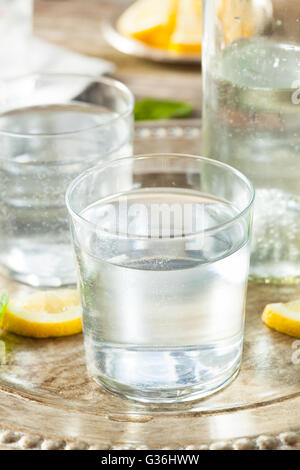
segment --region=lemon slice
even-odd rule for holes
[[[255,2],[247,0],[237,0],[233,1],[229,0],[219,0],[218,9],[218,16],[221,21],[223,28],[225,42],[226,44],[237,39],[245,37],[251,37],[254,33],[256,29],[257,21]]]
[[[224,40],[226,44],[243,37],[250,37],[257,33],[264,30],[267,25],[271,24],[273,16],[273,5],[271,0],[222,0],[218,0],[218,16],[221,23],[224,35]]]
[[[71,289],[64,289],[55,291],[44,291],[31,294],[16,300],[9,300],[7,305],[0,317],[0,328],[20,335],[41,338],[63,336],[73,335],[82,331],[81,315],[82,311],[79,302],[78,291]]]
[[[180,53],[201,53],[202,33],[202,0],[180,0],[178,7],[176,18],[176,23],[174,31],[170,39],[169,47],[170,49]]]
[[[288,335],[300,338],[300,300],[287,303],[276,303],[267,305],[264,310],[262,315],[262,319],[265,324],[271,328],[275,329],[275,330]]]
[[[164,48],[168,47],[169,38],[174,26],[176,8],[178,0],[138,0],[125,11],[120,17],[117,24],[117,28],[122,35],[137,39],[144,42],[149,45],[156,47]]]

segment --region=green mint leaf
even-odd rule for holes
[[[136,103],[134,110],[134,116],[136,121],[147,120],[153,120],[173,118],[184,118],[189,116],[193,113],[194,109],[189,103],[183,102],[171,101],[154,99],[150,98],[144,98],[144,99]]]
[[[8,292],[6,291],[1,291],[0,294],[0,321],[6,308],[8,304],[9,298]]]

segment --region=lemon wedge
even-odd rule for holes
[[[174,31],[170,38],[169,49],[181,53],[201,53],[202,33],[202,0],[180,0],[177,11],[175,27]]]
[[[264,30],[267,25],[271,23],[273,16],[273,5],[271,0],[222,0],[218,0],[217,14],[223,29],[224,39],[225,44],[241,38],[250,37],[259,32]]]
[[[43,291],[31,294],[15,300],[11,299],[3,311],[0,321],[0,328],[20,335],[41,338],[64,336],[72,335],[82,331],[81,315],[82,311],[79,302],[78,291],[71,289],[63,289],[54,291]]]
[[[178,0],[138,0],[125,11],[119,18],[117,25],[119,32],[125,36],[134,38],[154,47],[167,48],[170,35],[174,27],[175,16],[176,8]]]
[[[218,7],[218,16],[223,27],[224,39],[226,44],[237,39],[245,37],[250,37],[255,33],[257,21],[255,2],[247,0],[237,0],[233,1],[229,0],[219,0]]]
[[[262,315],[262,319],[265,324],[269,327],[278,331],[294,337],[300,338],[300,300],[284,303],[276,303],[267,305],[264,310]]]

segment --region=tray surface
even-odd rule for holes
[[[248,294],[244,353],[241,371],[236,380],[223,390],[208,398],[186,404],[157,406],[148,406],[135,403],[107,393],[86,375],[82,335],[46,340],[28,339],[5,333],[0,331],[0,448],[137,448],[155,449],[160,448],[297,448],[300,443],[299,425],[300,405],[300,343],[293,338],[274,332],[262,324],[260,316],[266,303],[293,300],[300,296],[300,284],[281,286],[249,284]],[[201,154],[201,124],[198,119],[187,122],[181,121],[168,121],[155,124],[142,123],[137,126],[136,132],[135,153],[166,152]],[[1,276],[1,288],[7,288],[11,294],[30,289]]]

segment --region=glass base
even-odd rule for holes
[[[213,343],[188,346],[150,346],[104,343],[95,340],[88,331],[88,323],[85,323],[85,342],[86,362],[90,376],[108,390],[134,400],[152,403],[168,403],[195,400],[211,394],[223,387],[233,378],[239,369],[242,355],[243,337],[242,332],[228,339]]]
[[[241,361],[232,368],[229,376],[227,371],[227,376],[218,377],[218,379],[204,384],[197,384],[192,386],[179,388],[159,389],[133,388],[120,383],[115,382],[106,378],[92,376],[93,380],[109,392],[122,397],[128,399],[143,403],[156,404],[168,404],[192,401],[204,398],[217,392],[222,389],[233,381],[239,373]]]
[[[294,263],[291,262],[278,260],[277,262],[267,263],[266,262],[254,263],[252,261],[252,266],[250,265],[249,281],[258,283],[273,284],[294,284],[300,282],[300,265],[296,259]]]
[[[22,250],[17,248],[13,250],[7,250],[6,253],[1,252],[0,255],[1,270],[3,274],[19,282],[38,288],[56,288],[68,285],[76,284],[76,274],[74,257],[70,245],[54,246],[45,245],[35,250],[34,244],[31,250]]]
[[[286,285],[287,284],[299,284],[300,282],[300,275],[298,276],[275,277],[271,275],[260,276],[255,274],[250,274],[249,277],[249,282],[257,283],[270,284]]]
[[[42,277],[37,275],[33,273],[21,273],[13,271],[7,269],[2,267],[1,272],[6,276],[14,280],[32,287],[39,288],[57,288],[67,286],[76,285],[76,278],[75,274],[71,274],[67,277],[61,278],[57,276],[47,277]]]

